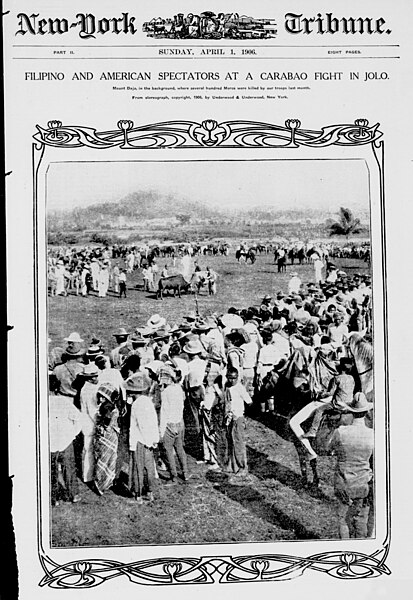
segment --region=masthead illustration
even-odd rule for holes
[[[274,20],[267,18],[256,18],[235,13],[215,13],[211,11],[206,11],[199,14],[188,13],[186,17],[182,12],[170,17],[156,17],[143,24],[143,30],[149,37],[179,39],[220,39],[224,38],[233,39],[264,39],[277,36],[277,28]]]

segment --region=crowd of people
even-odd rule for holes
[[[280,373],[292,355],[299,350],[310,361],[321,354],[335,374],[327,390],[317,398],[308,417],[314,413],[313,429],[306,433],[298,426],[291,425],[311,457],[316,456],[311,445],[324,410],[331,407],[340,412],[343,423],[330,439],[331,449],[338,455],[334,485],[339,504],[338,513],[340,537],[366,537],[369,500],[371,496],[373,432],[363,421],[373,406],[356,384],[352,362],[347,353],[348,338],[355,332],[367,339],[372,337],[371,301],[371,283],[369,275],[348,276],[339,270],[332,280],[303,285],[296,272],[292,273],[286,294],[281,290],[273,297],[266,295],[259,306],[238,309],[231,307],[226,314],[198,315],[190,312],[179,324],[168,324],[164,317],[156,313],[144,324],[137,324],[132,330],[122,327],[112,334],[117,343],[108,353],[97,336],[87,341],[75,331],[65,338],[63,345],[49,339],[49,357],[51,480],[52,505],[57,506],[61,500],[77,502],[81,499],[79,478],[99,495],[116,486],[127,486],[123,491],[139,504],[154,501],[158,479],[169,487],[191,479],[189,455],[199,464],[236,478],[248,477],[245,409],[271,414],[277,411],[278,398],[261,392],[269,378]]]
[[[120,298],[127,297],[127,281],[130,274],[139,269],[142,279],[142,288],[145,292],[154,293],[158,292],[158,281],[180,273],[190,285],[194,274],[193,285],[199,291],[200,286],[206,285],[208,293],[212,295],[216,293],[218,274],[208,266],[203,272],[196,259],[192,260],[190,255],[173,256],[170,263],[159,264],[160,260],[157,255],[143,255],[137,250],[130,250],[121,258],[113,256],[113,249],[105,248],[86,248],[79,250],[70,249],[57,251],[49,254],[47,271],[48,283],[48,292],[51,297],[73,295],[85,297],[90,296],[104,298],[110,293]]]
[[[148,292],[157,292],[159,279],[168,277],[180,273],[189,283],[194,272],[201,270],[198,257],[208,250],[209,246],[187,244],[183,247],[168,247],[168,253],[160,246],[105,246],[63,247],[49,248],[47,262],[48,291],[50,296],[64,296],[73,295],[85,297],[92,295],[104,298],[108,295],[109,291],[120,298],[127,296],[127,278],[138,269],[142,277],[142,289]],[[330,243],[315,244],[302,243],[254,244],[243,242],[234,247],[236,258],[240,261],[250,260],[253,265],[257,253],[273,253],[278,272],[285,272],[287,264],[294,265],[296,260],[299,264],[310,262],[314,265],[316,283],[326,282],[334,283],[339,273],[334,264],[335,257],[341,256],[365,259],[369,250],[369,245],[340,246]],[[216,293],[217,274],[207,266],[206,283],[211,294]],[[219,255],[228,256],[229,246],[225,245],[225,252]]]

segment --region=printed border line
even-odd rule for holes
[[[302,129],[299,119],[288,119],[284,126],[250,121],[232,121],[219,124],[210,118],[200,123],[172,121],[136,127],[131,120],[118,120],[118,130],[98,133],[94,128],[82,126],[63,126],[60,121],[49,121],[47,129],[37,126],[38,133],[34,134],[33,155],[34,280],[35,286],[34,318],[35,322],[35,340],[37,351],[35,371],[36,414],[36,465],[37,469],[38,545],[39,560],[45,573],[38,585],[61,589],[85,589],[97,586],[108,580],[124,575],[132,582],[146,585],[201,584],[291,580],[309,569],[323,572],[338,579],[364,579],[391,573],[385,563],[390,547],[390,448],[387,277],[385,221],[384,145],[378,123],[371,127],[366,119],[357,119],[354,124],[328,125],[319,131]],[[40,501],[41,462],[40,457],[40,352],[38,265],[38,174],[46,146],[69,148],[75,147],[136,149],[171,148],[297,148],[301,146],[324,148],[332,145],[352,147],[370,144],[378,166],[382,243],[383,319],[385,373],[385,402],[386,500],[387,532],[383,545],[370,555],[355,551],[331,551],[305,557],[273,554],[241,556],[219,556],[148,559],[125,564],[115,560],[95,559],[79,560],[60,565],[47,556],[42,547]]]

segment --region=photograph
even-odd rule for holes
[[[358,539],[375,538],[373,343],[374,332],[371,255],[371,195],[368,163],[359,159],[299,160],[210,160],[51,162],[46,169],[48,381],[50,546],[56,548]]]

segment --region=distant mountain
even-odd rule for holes
[[[111,226],[132,227],[141,222],[160,220],[168,220],[172,225],[177,222],[184,223],[216,219],[233,219],[248,220],[256,222],[293,222],[316,221],[321,223],[327,219],[337,217],[338,207],[328,210],[315,207],[301,209],[297,208],[280,208],[275,205],[258,205],[239,208],[228,208],[224,206],[208,206],[196,200],[192,201],[187,198],[178,197],[172,194],[162,194],[156,190],[132,192],[118,201],[108,202],[96,202],[86,207],[75,207],[71,209],[53,210],[48,211],[49,228],[54,230],[65,229],[90,229],[96,227]],[[369,215],[368,211],[354,209],[354,213],[363,223],[368,222]]]
[[[198,202],[192,202],[186,199],[178,198],[171,194],[165,195],[155,191],[143,191],[130,193],[119,201],[100,203],[95,203],[83,208],[79,207],[63,210],[49,210],[49,217],[64,217],[68,220],[72,217],[77,220],[82,219],[89,222],[121,217],[134,220],[138,218],[145,220],[166,218],[170,218],[184,214],[194,218],[210,218],[216,216],[217,211]]]

